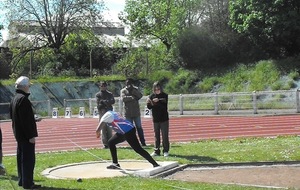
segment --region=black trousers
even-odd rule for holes
[[[33,178],[35,163],[35,144],[31,143],[29,141],[27,142],[18,142],[17,145],[17,166],[19,182],[18,181],[19,186],[24,186],[22,187],[28,189],[34,184],[33,180]]]
[[[169,121],[166,121],[162,122],[155,122],[154,124],[155,142],[155,147],[154,149],[157,154],[160,154],[160,148],[161,142],[160,133],[162,136],[162,138],[163,152],[169,152],[170,145],[169,138]]]
[[[124,134],[115,133],[108,141],[108,145],[110,149],[111,154],[113,163],[117,164],[118,162],[116,145],[126,140],[128,143],[136,153],[140,154],[143,157],[154,166],[157,166],[158,164],[151,156],[147,151],[142,148],[137,138],[136,133],[136,129],[134,128],[131,130],[123,135]]]

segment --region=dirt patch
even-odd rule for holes
[[[285,165],[273,165],[251,166],[229,166],[207,167],[188,167],[181,171],[175,173],[166,177],[168,179],[196,182],[218,183],[227,184],[233,184],[249,186],[269,187],[274,188],[291,188],[300,189],[300,180],[299,176],[300,172],[300,164],[293,164],[289,165],[283,164]]]

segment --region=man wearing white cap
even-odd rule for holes
[[[30,88],[31,84],[29,78],[25,76],[22,76],[17,79],[15,83],[16,93],[11,102],[10,107],[10,116],[12,120],[12,127],[15,138],[17,142],[17,161],[18,179],[19,177],[18,185],[23,187],[25,189],[37,189],[42,186],[34,183],[33,178],[35,163],[35,147],[36,137],[38,137],[37,127],[31,102],[28,98],[30,94]]]
[[[116,132],[108,141],[108,145],[111,153],[113,164],[107,167],[107,169],[120,169],[120,166],[118,162],[117,154],[116,145],[126,140],[128,143],[132,148],[132,149],[143,157],[155,167],[158,167],[159,165],[151,156],[146,150],[142,148],[137,138],[136,133],[136,129],[134,125],[129,121],[123,118],[119,113],[112,111],[107,111],[102,117],[97,127],[96,132],[96,137],[99,138],[100,136],[100,132],[102,127],[107,124],[108,125]]]

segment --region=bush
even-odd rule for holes
[[[280,77],[280,73],[277,68],[273,61],[269,60],[264,60],[266,61],[260,61],[256,64],[251,73],[249,81],[251,81],[249,88],[249,90],[253,91],[255,90],[257,91],[266,89],[277,81]]]
[[[195,93],[196,91],[196,85],[195,85],[198,80],[198,76],[196,72],[188,71],[183,69],[179,69],[177,73],[169,80],[165,87],[166,91],[173,94],[180,94]]]

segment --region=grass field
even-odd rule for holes
[[[168,160],[177,161],[181,164],[218,163],[239,162],[285,161],[300,161],[300,136],[281,136],[276,138],[245,138],[230,140],[206,140],[197,142],[185,143],[176,143],[171,145],[170,154],[169,158],[159,157],[155,157],[156,160],[163,161]],[[41,175],[41,172],[47,168],[59,165],[73,163],[88,161],[96,161],[100,158],[106,160],[110,160],[110,154],[108,150],[104,149],[90,149],[90,154],[86,151],[54,152],[38,154],[36,159],[35,178],[36,183],[43,185],[43,189],[52,190],[97,190],[101,189],[106,190],[113,190],[117,189],[128,190],[150,190],[193,189],[199,189],[216,190],[220,189],[231,190],[244,189],[248,190],[253,189],[263,189],[256,187],[248,187],[233,185],[225,185],[215,184],[197,183],[169,180],[158,178],[144,178],[128,176],[129,177],[121,177],[97,179],[86,179],[80,183],[75,180],[61,180],[49,179]],[[22,189],[17,186],[16,160],[15,156],[5,156],[3,160],[8,172],[9,176],[0,176],[0,190]],[[130,148],[119,148],[118,153],[119,159],[143,159]],[[145,149],[149,152],[152,152],[152,146],[149,146]]]

